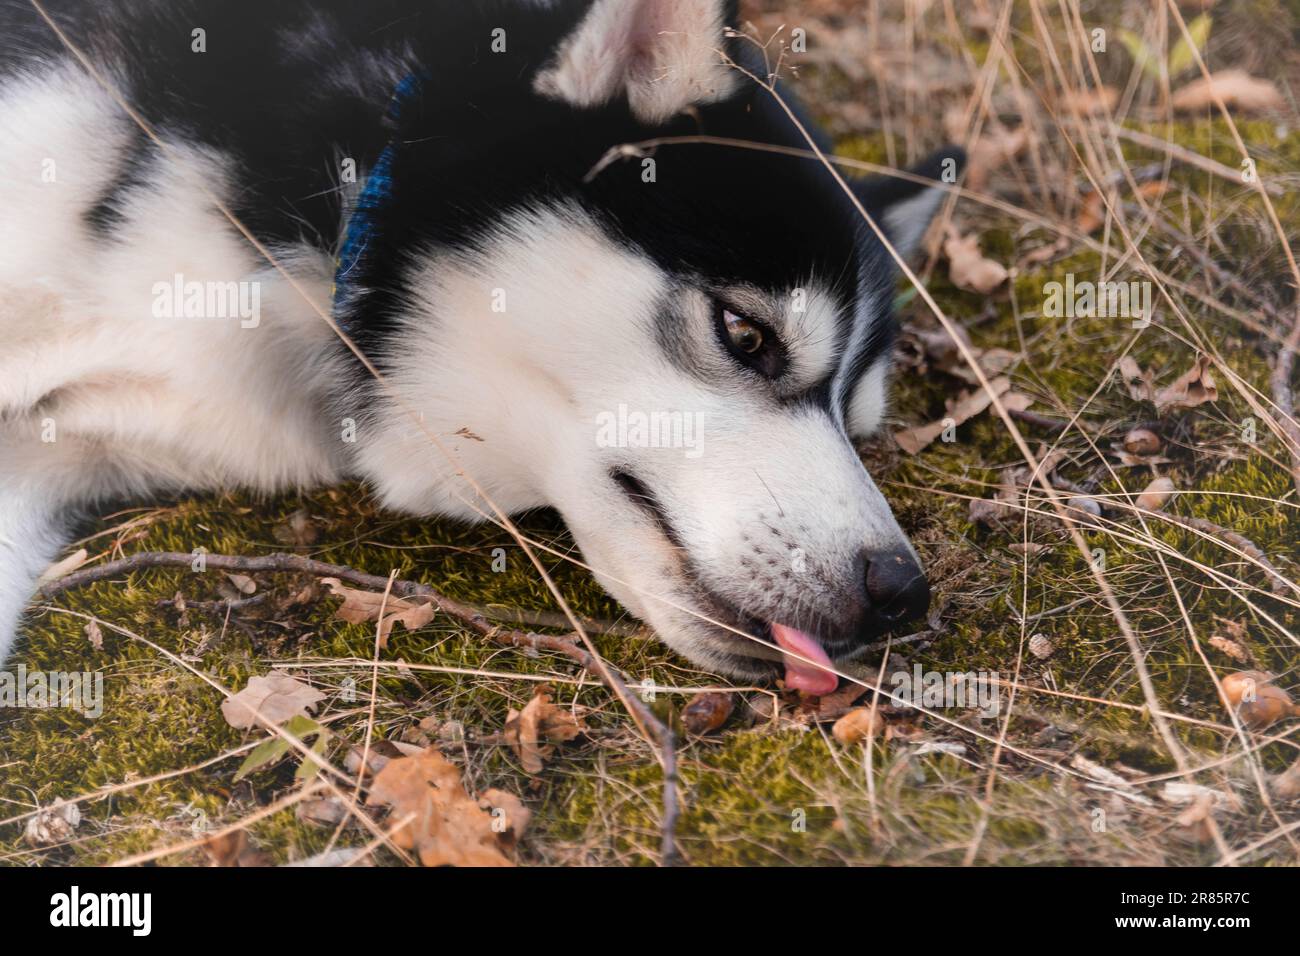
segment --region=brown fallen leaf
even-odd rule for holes
[[[336,578],[322,578],[321,583],[329,587],[334,596],[343,598],[344,603],[335,611],[335,618],[351,623],[364,623],[378,621],[378,642],[380,649],[385,649],[394,623],[401,623],[407,631],[412,631],[431,623],[436,610],[430,601],[404,599],[388,593],[386,601],[383,593],[350,588]],[[382,608],[383,620],[379,620]]]
[[[1214,805],[1214,797],[1207,793],[1196,797],[1188,808],[1184,810],[1175,818],[1175,822],[1186,829],[1185,837],[1196,844],[1207,844],[1212,840],[1211,815]]]
[[[1054,652],[1055,647],[1052,641],[1044,635],[1040,633],[1036,633],[1029,639],[1028,648],[1033,656],[1039,659],[1045,659],[1050,656]]]
[[[303,509],[298,509],[290,515],[286,521],[272,529],[273,536],[278,543],[298,547],[305,547],[314,543],[318,537],[318,530],[312,521],[309,513]]]
[[[989,294],[1005,282],[1009,274],[1004,266],[983,256],[980,250],[978,237],[973,234],[965,237],[960,235],[950,226],[942,248],[949,262],[949,276],[954,285],[963,290],[981,294]]]
[[[1022,543],[1019,542],[1008,545],[1008,549],[1014,553],[1030,557],[1035,557],[1050,552],[1051,546],[1046,544],[1031,542]]]
[[[950,335],[942,328],[936,329],[910,324],[903,332],[900,342],[904,352],[903,360],[923,374],[930,368],[961,379],[971,385],[977,385],[979,380],[962,355]],[[1003,373],[1022,358],[1022,353],[999,347],[981,348],[973,344],[964,329],[957,327],[957,333],[988,379]]]
[[[1085,195],[1075,222],[1075,228],[1080,232],[1087,234],[1095,231],[1104,225],[1107,210],[1103,200],[1103,194],[1093,190]],[[1151,181],[1138,185],[1137,193],[1149,199],[1159,198],[1166,190],[1166,184],[1159,181]]]
[[[1217,401],[1218,397],[1216,384],[1212,374],[1212,363],[1208,356],[1200,355],[1193,366],[1170,385],[1159,390],[1154,398],[1158,413],[1162,414],[1169,408],[1192,408],[1207,402]]]
[[[259,867],[271,865],[268,857],[248,845],[248,838],[245,830],[239,829],[227,833],[213,835],[203,842],[202,848],[209,859],[209,866],[224,868],[237,867]]]
[[[1268,781],[1269,788],[1273,795],[1284,800],[1294,800],[1300,797],[1300,759],[1296,759],[1288,769],[1277,775],[1270,777]]]
[[[969,517],[972,523],[988,528],[994,528],[1002,522],[1018,514],[1017,509],[1011,507],[1002,501],[995,499],[971,499],[969,506]]]
[[[706,692],[695,696],[683,709],[681,714],[683,724],[690,733],[701,735],[713,732],[721,728],[733,712],[735,701],[734,695],[723,692]]]
[[[246,687],[222,703],[221,711],[228,723],[236,729],[247,729],[258,726],[257,715],[270,724],[277,725],[295,716],[307,716],[308,711],[324,699],[325,695],[282,671],[276,670],[265,676],[253,676]]]
[[[894,433],[895,440],[908,455],[916,455],[936,439],[951,425],[958,426],[987,409],[991,403],[990,393],[982,388],[963,393],[950,409],[943,419],[921,426],[901,430]],[[990,382],[991,391],[1000,397],[1011,388],[1010,379],[1001,375]]]
[[[81,820],[81,813],[77,804],[66,802],[60,799],[27,820],[24,832],[24,839],[30,845],[38,847],[52,846],[66,842],[71,839]]]
[[[1076,111],[1085,115],[1108,112],[1114,109],[1118,103],[1120,94],[1117,88],[1108,85],[1097,88],[1089,87],[1069,90],[1062,96],[1062,106],[1069,111]]]
[[[836,720],[852,709],[854,704],[864,695],[872,692],[872,688],[856,681],[841,681],[842,686],[830,694],[824,696],[819,699],[816,715],[817,721],[827,721]]]
[[[503,736],[506,742],[514,749],[526,771],[532,774],[540,772],[546,762],[554,753],[556,745],[573,739],[586,731],[581,716],[552,704],[551,687],[541,683],[532,698],[522,711],[509,710]]]
[[[1091,778],[1109,787],[1127,791],[1134,790],[1133,785],[1129,780],[1108,768],[1087,758],[1081,754],[1076,754],[1071,761],[1071,767]]]
[[[423,748],[415,747],[384,739],[371,740],[369,749],[354,745],[345,756],[344,767],[350,774],[370,776],[378,772],[392,759],[421,752]]]
[[[1209,109],[1217,109],[1214,96],[1215,91],[1228,108],[1248,112],[1282,109],[1286,102],[1274,82],[1250,76],[1241,69],[1230,69],[1211,73],[1208,79],[1202,77],[1189,83],[1173,93],[1170,100],[1172,107],[1179,111],[1191,111]]]
[[[1153,401],[1155,393],[1153,373],[1149,370],[1143,370],[1131,356],[1125,356],[1119,360],[1118,369],[1131,397],[1138,401]]]
[[[967,145],[967,160],[965,174],[965,187],[974,191],[983,190],[994,172],[1002,169],[1028,146],[1028,128],[1024,125],[1011,129],[996,123],[985,124],[976,142]],[[962,109],[953,109],[945,115],[944,122],[949,139],[954,142],[965,143],[969,133]]]
[[[499,831],[494,828],[494,817],[466,792],[458,769],[441,755],[433,746],[414,756],[393,759],[375,776],[366,802],[368,806],[390,806],[390,821],[396,825],[391,837],[398,847],[415,851],[421,864],[427,866],[513,866],[512,862],[502,851],[510,837],[502,838],[509,828]]]
[[[1230,638],[1220,635],[1213,635],[1209,641],[1210,645],[1238,661],[1244,663],[1248,663],[1250,659],[1248,652],[1238,643]]]
[[[1050,261],[1063,253],[1071,247],[1071,239],[1067,236],[1061,236],[1051,242],[1030,251],[1023,256],[1019,262],[1019,267],[1021,271]]]
[[[513,849],[526,830],[533,814],[516,795],[496,788],[491,788],[481,793],[478,800],[480,807],[486,810],[493,817],[493,828],[503,845],[508,849]]]
[[[295,809],[295,816],[299,821],[312,825],[324,827],[335,827],[347,820],[349,815],[347,805],[337,797],[327,796],[320,798],[305,799],[298,803]]]

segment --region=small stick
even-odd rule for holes
[[[679,861],[675,834],[679,808],[675,733],[629,690],[624,681],[608,667],[599,667],[596,658],[580,646],[575,637],[536,634],[492,624],[483,610],[449,599],[428,585],[401,579],[392,581],[390,594],[403,598],[426,598],[439,610],[482,637],[500,645],[550,651],[561,654],[601,677],[606,686],[635,711],[634,716],[652,731],[660,748],[664,774],[661,834],[661,865],[670,866]],[[202,556],[205,567],[228,572],[296,572],[322,577],[335,577],[359,587],[379,591],[389,587],[389,578],[296,555],[282,553],[252,557],[206,554]],[[41,586],[37,595],[47,599],[69,590],[136,571],[164,567],[191,567],[196,559],[192,553],[168,552],[143,552],[118,560],[73,572]]]
[[[1272,563],[1263,550],[1243,535],[1200,517],[1185,517],[1163,511],[1159,512],[1143,509],[1148,514],[1156,518],[1221,538],[1258,563],[1268,573],[1270,590],[1275,594],[1281,596],[1288,596],[1293,586]]]
[[[1064,430],[1069,425],[1067,421],[1050,417],[1024,409],[1017,409],[1013,407],[1007,409],[1011,417],[1029,424],[1056,431]],[[1082,427],[1082,422],[1078,422],[1077,426]]]

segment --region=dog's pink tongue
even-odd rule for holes
[[[772,622],[771,627],[775,640],[782,650],[786,652],[783,656],[786,670],[785,685],[811,695],[822,696],[833,692],[838,685],[838,676],[830,671],[832,664],[827,654],[815,637],[799,630]]]

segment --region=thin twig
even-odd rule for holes
[[[1271,562],[1263,550],[1248,538],[1243,535],[1200,517],[1186,517],[1166,512],[1147,511],[1151,516],[1219,538],[1234,546],[1245,555],[1253,560],[1268,573],[1270,590],[1276,595],[1289,597],[1293,586]]]

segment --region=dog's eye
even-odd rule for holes
[[[787,364],[786,352],[775,331],[762,323],[737,314],[720,303],[715,306],[716,331],[721,344],[739,364],[767,378],[778,378],[785,369]]]
[[[757,353],[762,347],[764,342],[763,331],[757,324],[749,320],[738,316],[724,309],[723,314],[723,321],[728,335],[733,345],[742,352],[749,354]]]

